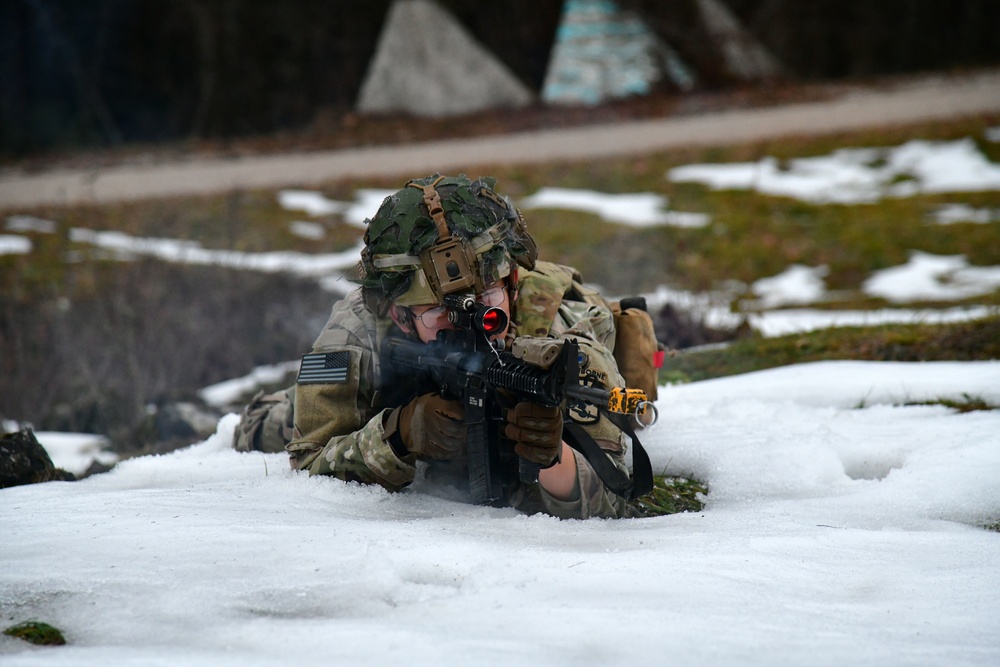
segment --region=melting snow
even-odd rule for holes
[[[35,433],[36,438],[49,455],[54,465],[77,475],[84,474],[94,461],[107,465],[115,463],[119,459],[116,453],[106,450],[110,443],[105,436],[90,434],[52,432],[40,431]]]
[[[325,237],[326,231],[324,226],[317,223],[302,221],[293,221],[289,223],[289,229],[293,234],[302,238],[313,240],[319,240]]]
[[[849,204],[874,202],[884,197],[907,197],[919,194],[954,192],[990,191],[1000,189],[1000,166],[988,161],[971,138],[948,142],[911,141],[894,148],[839,149],[826,156],[792,159],[783,164],[771,156],[754,163],[694,164],[673,168],[666,175],[673,182],[702,182],[714,189],[752,189],[764,194],[790,197],[817,204],[834,203]]]
[[[711,221],[708,215],[700,213],[689,213],[666,210],[668,202],[666,197],[652,193],[610,194],[593,191],[548,187],[541,189],[535,194],[521,200],[520,207],[527,209],[551,208],[577,210],[593,213],[610,222],[637,227],[664,225],[680,227],[704,227]]]
[[[295,360],[276,364],[258,367],[246,376],[225,381],[206,387],[199,391],[199,396],[207,404],[217,408],[221,408],[238,403],[248,394],[252,394],[263,385],[280,382],[287,374],[298,369],[299,361]]]
[[[964,204],[948,204],[940,207],[931,214],[931,218],[939,224],[948,225],[963,222],[981,224],[987,224],[993,222],[1000,222],[1000,209],[977,208]]]
[[[934,255],[913,250],[907,264],[878,271],[866,280],[862,288],[864,292],[896,303],[921,300],[955,300],[987,294],[1000,287],[1000,266],[988,267],[971,267],[964,255],[946,256]]]
[[[1000,362],[884,363],[826,362],[660,389],[661,423],[643,435],[655,470],[698,475],[711,486],[704,511],[649,519],[569,521],[469,505],[434,495],[427,485],[398,493],[289,471],[284,454],[236,453],[228,447],[237,416],[227,416],[207,442],[172,454],[124,460],[113,472],[75,483],[52,483],[0,490],[0,603],[6,624],[35,618],[63,629],[70,644],[43,649],[0,635],[0,660],[6,665],[213,665],[390,664],[575,664],[595,660],[612,664],[673,663],[706,665],[853,664],[857,663],[983,665],[1000,663],[1000,538],[980,527],[1000,520],[1000,410],[959,414],[944,407],[899,404],[969,394],[1000,403]]]
[[[32,241],[28,238],[23,236],[0,234],[0,255],[13,254],[26,254],[30,253],[33,247]]]
[[[305,190],[285,190],[278,192],[279,205],[288,210],[302,211],[314,217],[333,214],[340,214],[346,223],[365,229],[365,220],[377,211],[385,198],[395,193],[395,190],[375,189],[362,189],[355,190],[355,202],[342,202],[329,199],[320,192]]]
[[[16,232],[53,233],[57,231],[58,225],[53,221],[28,215],[14,215],[6,218],[5,227],[7,231]]]
[[[339,253],[309,254],[290,251],[278,251],[258,253],[203,248],[198,242],[159,238],[134,237],[120,232],[75,228],[70,231],[70,239],[75,242],[88,243],[113,252],[126,259],[137,256],[147,256],[176,263],[202,265],[213,265],[245,270],[268,272],[286,272],[308,277],[330,278],[329,285],[336,286],[341,272],[357,265],[363,243]]]
[[[784,305],[814,303],[822,300],[825,294],[825,284],[823,279],[828,273],[828,266],[811,267],[799,265],[792,265],[780,274],[755,281],[752,286],[752,291],[760,297],[760,305],[764,308],[772,308]]]

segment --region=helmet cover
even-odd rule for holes
[[[508,275],[514,262],[529,269],[534,267],[537,250],[520,214],[508,200],[495,192],[495,179],[486,176],[471,182],[466,176],[449,177],[437,175],[411,180],[400,190],[386,198],[374,216],[367,221],[361,260],[361,283],[367,308],[383,316],[391,302],[407,305],[443,302],[444,294],[453,291],[482,290]],[[445,257],[461,260],[456,264],[450,260],[445,267]]]

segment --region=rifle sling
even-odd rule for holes
[[[651,463],[627,417],[619,419],[617,415],[605,413],[610,420],[631,438],[633,449],[633,473],[630,477],[612,463],[598,443],[579,425],[572,422],[565,423],[564,430],[567,443],[583,455],[608,489],[619,496],[631,500],[644,496],[653,489],[653,477]]]

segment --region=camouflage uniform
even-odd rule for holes
[[[379,484],[394,491],[411,484],[417,472],[414,456],[399,458],[382,436],[386,408],[379,386],[379,350],[386,335],[399,335],[391,318],[378,318],[365,308],[360,288],[337,303],[312,352],[346,352],[349,356],[347,382],[336,384],[300,384],[290,391],[290,398],[276,395],[261,398],[248,407],[236,436],[237,448],[273,450],[291,438],[286,448],[293,468],[359,482]],[[608,385],[622,385],[612,354],[615,332],[612,313],[577,282],[571,269],[539,261],[534,272],[521,271],[518,299],[514,306],[512,334],[577,338],[586,358],[586,372]],[[577,453],[577,494],[569,501],[556,500],[537,484],[512,483],[509,504],[526,513],[544,512],[562,518],[612,517],[626,516],[626,501],[607,490],[583,456]],[[605,417],[594,414],[570,414],[598,441],[618,467],[624,470],[625,438]],[[468,477],[463,462],[455,462],[450,472],[433,463],[436,478],[460,483]],[[563,299],[565,294],[592,302]]]
[[[581,344],[581,381],[615,387],[624,384],[612,354],[615,341],[614,315],[598,294],[583,287],[578,273],[567,267],[537,261],[537,249],[519,212],[494,190],[495,179],[435,176],[409,181],[405,187],[385,199],[373,218],[366,221],[365,246],[361,254],[361,287],[335,305],[293,392],[261,397],[249,406],[235,438],[237,448],[271,450],[285,443],[293,468],[398,490],[413,482],[417,473],[415,454],[400,458],[387,440],[408,393],[413,396],[435,391],[409,375],[382,388],[379,354],[385,337],[404,335],[389,316],[390,304],[404,308],[426,304],[443,304],[446,295],[480,293],[518,270],[518,299],[511,304],[512,325],[507,335],[573,337]],[[556,500],[537,483],[525,484],[510,470],[507,502],[526,513],[545,512],[559,517],[625,516],[627,501],[609,492],[582,455],[577,455],[577,481],[571,501]],[[625,439],[619,429],[595,409],[570,411],[569,417],[581,425],[598,442],[614,465],[624,470]],[[427,477],[468,481],[467,464],[460,460],[427,462]],[[502,457],[516,465],[516,457],[502,450]]]

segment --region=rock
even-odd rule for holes
[[[700,318],[687,311],[675,307],[667,302],[657,313],[651,313],[653,320],[657,339],[671,349],[681,349],[733,340],[748,337],[748,325],[745,320],[735,329],[720,329],[709,326]]]
[[[0,436],[0,488],[52,481],[75,481],[76,477],[71,473],[55,467],[47,452],[37,440],[30,428]]]

